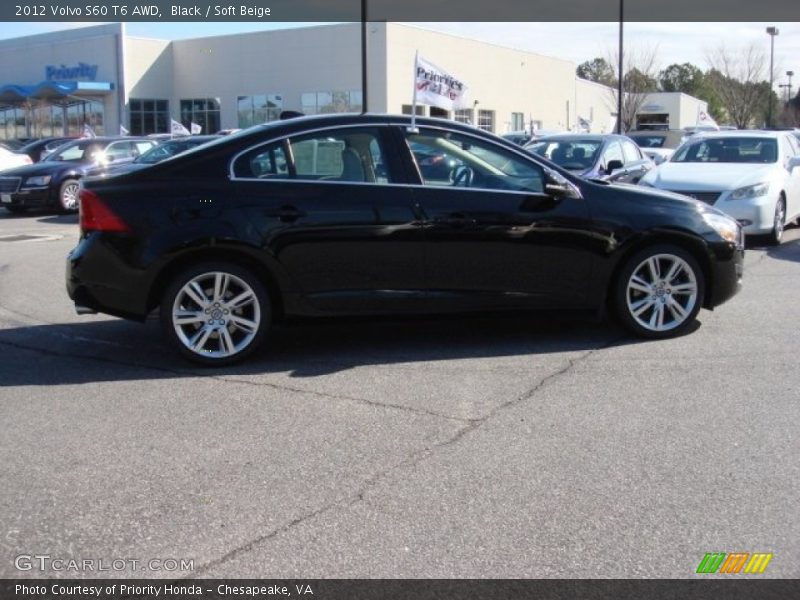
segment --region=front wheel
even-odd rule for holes
[[[638,336],[654,339],[673,337],[684,333],[694,322],[703,302],[705,290],[705,276],[697,261],[690,253],[679,247],[670,245],[660,245],[644,249],[633,256],[625,263],[617,278],[613,297],[614,311],[624,326]]]
[[[61,185],[59,191],[59,202],[61,211],[67,213],[76,212],[79,207],[79,192],[80,188],[78,180],[74,179],[66,179]]]
[[[166,336],[177,350],[188,359],[207,366],[222,366],[240,361],[257,349],[265,337],[271,318],[271,309],[268,293],[259,279],[250,271],[230,263],[216,262],[196,265],[184,271],[173,280],[164,292],[160,310],[161,325]]]
[[[785,226],[785,221],[786,213],[785,202],[782,196],[781,196],[776,204],[774,216],[773,228],[769,235],[768,242],[769,240],[770,245],[779,245],[781,242]]]

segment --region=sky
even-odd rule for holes
[[[780,32],[775,39],[775,86],[786,82],[786,71],[791,70],[798,74],[793,83],[794,90],[800,82],[800,22],[782,23],[695,23],[666,22],[662,23],[625,23],[625,48],[655,51],[657,67],[662,68],[674,63],[690,62],[705,70],[709,66],[706,57],[710,51],[722,45],[735,49],[754,42],[769,56],[770,38],[765,32],[766,26],[777,26]],[[614,53],[618,42],[618,23],[524,23],[438,22],[413,24],[426,28],[565,59],[578,63],[597,57],[607,57]],[[313,25],[309,23],[216,23],[127,23],[128,35],[165,39],[176,39]],[[97,23],[30,23],[25,25],[25,35],[81,26],[88,26]],[[19,23],[0,23],[0,39],[20,36]]]

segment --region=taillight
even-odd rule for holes
[[[130,229],[127,224],[108,207],[100,198],[97,194],[90,190],[81,187],[80,196],[80,218],[79,220],[81,231],[85,233],[91,231],[120,232],[129,232]]]

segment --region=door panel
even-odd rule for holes
[[[534,162],[484,140],[458,133],[421,129],[420,133],[408,135],[411,148],[425,146],[445,152],[459,163],[451,182],[429,179],[413,191],[424,215],[426,280],[434,298],[449,308],[487,308],[543,306],[584,306],[592,262],[591,243],[587,231],[588,213],[584,199],[567,197],[556,198],[545,190],[546,176],[543,168]],[[462,176],[463,169],[471,169],[471,175]]]
[[[261,237],[263,246],[284,266],[310,304],[320,311],[343,312],[380,312],[387,310],[415,309],[422,302],[424,281],[422,224],[412,204],[411,193],[407,187],[392,184],[395,168],[392,160],[387,160],[386,144],[391,144],[377,127],[331,131],[275,143],[240,157],[234,167],[238,195],[246,206],[250,221]]]

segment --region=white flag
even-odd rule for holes
[[[190,135],[190,131],[179,122],[172,119],[171,122],[171,131],[172,135]]]
[[[466,99],[467,87],[464,82],[417,55],[415,73],[415,89],[417,103],[435,106],[447,110],[470,108]]]
[[[193,122],[191,122],[190,127],[192,136],[193,135],[200,134],[202,131],[202,126]]]
[[[82,134],[81,138],[92,138],[96,137],[95,133],[89,124],[85,124],[83,128]]]
[[[701,126],[710,127],[716,130],[719,130],[719,126],[713,118],[704,111],[700,110],[698,114],[697,122],[697,126]]]
[[[122,125],[120,125],[120,135],[123,136],[128,136],[130,132]]]

